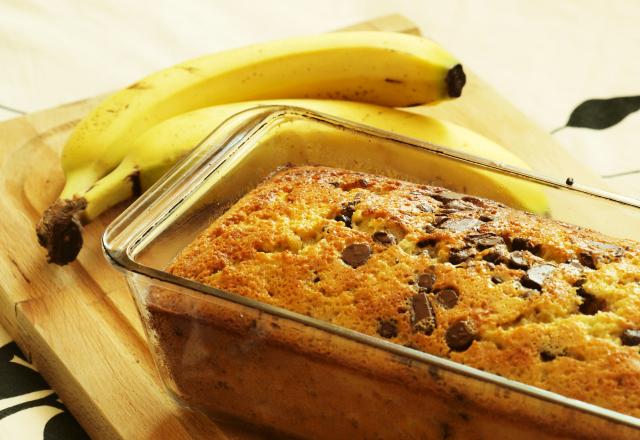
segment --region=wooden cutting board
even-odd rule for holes
[[[46,264],[44,251],[37,244],[34,228],[40,214],[59,194],[64,180],[58,159],[62,147],[72,128],[100,99],[95,98],[27,115],[0,124],[0,196],[4,210],[0,220],[0,323],[7,329],[30,360],[35,365],[92,437],[140,439],[153,438],[188,438],[235,439],[266,438],[263,434],[216,423],[199,414],[182,409],[165,393],[153,363],[133,301],[121,274],[112,269],[101,254],[100,237],[105,227],[119,212],[116,208],[85,229],[85,247],[76,262],[65,267]],[[604,184],[596,175],[580,166],[562,147],[474,75],[469,74],[469,81],[462,98],[433,107],[420,108],[416,111],[445,118],[475,130],[509,148],[537,170],[558,177],[572,176],[578,181],[604,188]],[[419,33],[417,26],[403,17],[394,14],[349,28]]]

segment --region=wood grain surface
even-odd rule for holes
[[[153,363],[135,306],[122,276],[108,265],[102,254],[100,240],[104,228],[120,211],[116,208],[85,228],[85,245],[76,262],[64,267],[46,264],[44,250],[37,245],[34,227],[42,210],[56,198],[65,181],[59,163],[60,151],[72,128],[101,98],[94,98],[23,116],[0,124],[0,196],[4,205],[0,228],[0,321],[91,436],[98,439],[125,438],[132,439],[181,438],[239,439],[264,438],[261,434],[219,424],[199,414],[184,410],[165,393]],[[469,74],[469,82],[462,98],[436,106],[413,109],[418,112],[442,117],[477,131],[509,148],[537,170],[557,177],[572,176],[578,181],[604,188],[603,182],[593,173],[577,165],[564,149],[473,74]],[[392,15],[349,28],[419,33],[417,27],[404,17]]]

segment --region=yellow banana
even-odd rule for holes
[[[107,98],[76,127],[63,151],[62,165],[67,181],[60,198],[69,199],[81,195],[102,176],[119,164],[137,136],[154,125],[173,116],[206,106],[255,99],[294,98],[319,98],[342,99],[399,107],[415,105],[459,96],[466,80],[461,67],[451,55],[434,43],[421,37],[389,32],[342,32],[296,38],[254,45],[198,58],[155,73]]]
[[[131,144],[129,152],[115,169],[94,184],[78,202],[82,204],[72,217],[77,224],[90,222],[107,209],[140,193],[148,188],[178,160],[190,151],[224,120],[241,111],[260,105],[286,105],[305,108],[426,141],[522,168],[528,168],[524,162],[502,147],[471,131],[448,122],[399,110],[369,104],[341,101],[300,99],[296,100],[273,100],[245,102],[213,106],[177,116],[157,125],[146,132]],[[453,166],[447,169],[440,169],[436,172],[448,176],[451,184],[455,182],[486,189],[486,195],[537,213],[547,211],[546,200],[543,194],[524,183],[473,169],[461,170],[459,166]],[[305,127],[298,124],[296,129],[303,134],[305,143],[315,136],[318,142],[350,142],[354,149],[356,140],[326,138],[327,133],[320,133],[316,130],[304,131]]]

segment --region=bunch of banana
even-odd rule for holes
[[[438,101],[459,96],[465,83],[465,76],[461,66],[451,55],[431,41],[411,35],[383,32],[342,32],[270,42],[214,54],[185,62],[153,74],[110,96],[85,118],[75,129],[64,148],[61,160],[67,182],[58,200],[46,210],[37,226],[38,241],[47,249],[49,262],[64,264],[74,260],[82,245],[81,225],[90,218],[81,213],[88,205],[85,194],[99,180],[119,165],[126,154],[131,151],[134,141],[145,131],[171,117],[212,105],[258,99],[297,98],[336,98],[396,107],[409,106]]]
[[[130,151],[115,169],[94,184],[84,195],[86,206],[82,214],[82,221],[90,222],[103,212],[121,202],[136,196],[147,189],[181,158],[187,154],[215,128],[232,115],[259,106],[289,106],[307,109],[414,138],[453,148],[466,153],[524,168],[529,168],[522,160],[497,144],[469,130],[449,122],[396,109],[369,104],[334,100],[291,99],[287,100],[275,100],[253,101],[212,106],[174,117],[149,129],[133,143]],[[464,172],[465,184],[480,188],[499,187],[503,193],[500,198],[533,212],[542,212],[547,208],[544,196],[518,181],[510,182],[507,186],[500,176],[469,169]],[[304,136],[314,136],[317,132],[310,127]],[[296,130],[305,130],[299,124]],[[442,174],[444,170],[438,170],[437,174]]]
[[[37,226],[38,242],[47,249],[49,262],[64,264],[74,260],[82,246],[82,227],[110,207],[145,190],[225,119],[238,112],[259,105],[291,105],[310,109],[466,151],[519,166],[525,165],[505,150],[474,133],[451,124],[385,107],[408,106],[434,102],[459,96],[465,82],[464,71],[454,58],[434,43],[419,37],[385,32],[346,32],[285,40],[228,51],[189,61],[156,73],[109,97],[78,125],[63,150],[62,161],[66,184],[58,200],[46,210]],[[530,196],[528,209],[536,210],[543,201]],[[339,98],[344,100],[297,99],[293,98]],[[262,101],[240,102],[252,99]]]

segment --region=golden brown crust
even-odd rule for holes
[[[349,171],[319,167],[295,167],[281,171],[239,201],[181,253],[169,269],[174,274],[443,357],[545,389],[640,417],[640,354],[634,331],[640,329],[640,245],[634,241],[609,238],[596,232],[511,209],[493,201],[451,193],[443,189]]]

